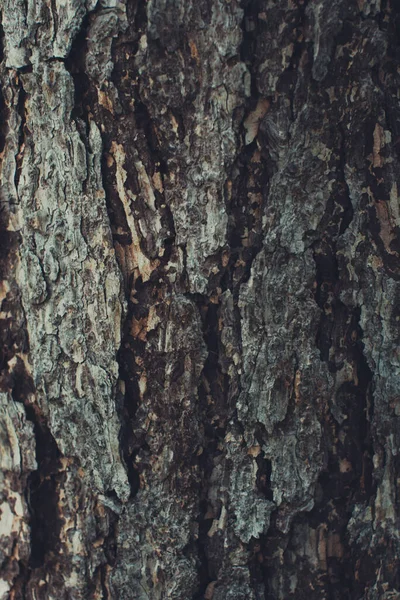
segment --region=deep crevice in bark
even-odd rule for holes
[[[23,150],[25,136],[26,120],[25,108],[26,104],[27,95],[24,89],[23,84],[19,77],[19,93],[17,107],[17,111],[19,115],[20,119],[19,137],[18,144],[18,149],[19,151],[16,157],[15,182],[15,186],[18,191],[18,189],[20,174],[22,166]]]
[[[136,458],[142,445],[144,440],[141,434],[135,436],[135,418],[139,403],[140,394],[138,385],[139,377],[138,367],[135,361],[135,356],[143,352],[143,343],[138,340],[134,340],[130,334],[130,324],[136,315],[134,308],[136,307],[132,302],[128,301],[128,311],[125,319],[124,332],[121,347],[118,356],[118,360],[120,367],[120,377],[124,384],[125,390],[122,404],[121,423],[121,436],[120,440],[122,452],[127,469],[128,477],[131,488],[131,499],[139,492],[140,484],[139,471],[136,465]]]
[[[2,153],[5,147],[6,138],[7,130],[7,124],[8,110],[6,106],[4,96],[2,91],[0,88],[0,153]],[[3,203],[3,198],[0,198],[0,202]]]
[[[57,552],[60,523],[58,513],[58,497],[59,473],[61,469],[60,460],[61,456],[55,440],[37,407],[29,403],[29,396],[35,392],[33,382],[26,371],[22,360],[18,358],[12,376],[12,396],[14,401],[20,403],[24,406],[26,417],[32,424],[35,438],[37,469],[30,474],[27,482],[26,499],[30,514],[31,555],[29,564],[30,570],[44,565],[48,554]]]
[[[58,490],[61,482],[59,473],[61,465],[59,460],[61,456],[53,437],[45,423],[39,421],[32,407],[25,407],[27,417],[33,424],[36,443],[36,457],[38,469],[31,474],[28,480],[27,500],[31,516],[30,528],[31,532],[31,546],[30,567],[34,569],[43,566],[48,558],[57,553],[59,544],[59,536],[61,524],[58,512]]]
[[[356,585],[354,575],[356,569],[351,556],[351,549],[347,537],[347,526],[356,502],[368,505],[376,492],[372,480],[372,458],[374,453],[371,426],[373,408],[372,391],[372,373],[363,354],[362,333],[359,323],[360,309],[347,307],[339,298],[342,282],[336,252],[336,240],[349,226],[353,213],[344,176],[345,158],[342,133],[342,146],[340,154],[338,187],[332,205],[327,207],[329,218],[322,240],[314,244],[314,258],[316,266],[316,282],[315,299],[322,311],[316,342],[321,354],[321,360],[327,362],[332,374],[342,370],[346,363],[353,365],[354,379],[340,387],[330,406],[330,413],[327,419],[326,437],[327,463],[318,480],[315,506],[311,512],[298,518],[298,523],[306,523],[316,530],[322,526],[327,527],[328,536],[336,536],[338,556],[328,557],[327,572],[321,575],[320,585],[330,591],[333,599],[360,597],[363,593],[366,583],[359,578]]]
[[[242,5],[244,12],[241,26],[242,30],[242,42],[240,48],[240,58],[246,65],[251,77],[251,96],[246,102],[242,110],[242,117],[238,139],[239,152],[231,168],[232,188],[231,194],[232,199],[228,209],[229,215],[228,234],[227,238],[231,253],[229,274],[223,279],[227,280],[223,289],[231,288],[236,304],[239,296],[240,285],[246,282],[250,276],[253,261],[262,248],[262,217],[269,191],[270,166],[266,165],[264,148],[260,147],[256,140],[246,145],[244,123],[249,112],[255,108],[261,96],[257,84],[257,35],[260,29],[260,22],[258,16],[260,9],[260,0],[243,0]],[[249,179],[254,181],[253,186],[249,185]],[[240,325],[240,317],[237,313],[237,320]],[[247,230],[248,240],[244,237]],[[244,267],[239,263],[245,262]]]
[[[336,235],[342,235],[351,222],[352,214],[347,185],[343,177],[340,187],[344,193],[336,195],[335,204],[340,206],[340,212],[334,211],[322,241],[314,244],[314,257],[316,265],[316,283],[315,300],[322,310],[316,343],[321,353],[321,360],[326,361],[332,374],[344,368],[345,363],[353,364],[354,381],[343,384],[332,401],[326,429],[327,445],[327,463],[318,480],[315,506],[308,516],[300,517],[316,529],[324,523],[328,523],[328,534],[336,535],[340,540],[342,556],[328,560],[328,575],[324,576],[321,585],[328,586],[333,599],[358,597],[364,592],[365,582],[360,581],[355,588],[354,572],[355,566],[351,559],[351,551],[347,538],[347,527],[355,502],[367,504],[375,494],[372,478],[372,458],[374,453],[371,428],[373,406],[372,397],[372,373],[363,354],[362,333],[359,323],[360,309],[347,307],[339,298],[342,284],[336,253]],[[340,172],[344,173],[344,152],[342,149],[339,164]]]
[[[334,599],[361,597],[367,582],[359,575],[355,578],[356,568],[348,541],[347,526],[356,503],[367,506],[373,500],[376,490],[372,478],[373,467],[372,458],[374,453],[371,426],[373,413],[372,390],[372,373],[363,354],[362,333],[359,324],[359,308],[351,312],[346,338],[348,358],[354,365],[356,380],[341,385],[331,408],[331,415],[328,419],[328,429],[326,433],[328,454],[326,467],[321,474],[318,481],[315,506],[307,518],[308,523],[315,528],[326,522],[328,534],[338,536],[342,548],[340,556],[328,557],[328,574],[326,584]]]
[[[262,450],[258,457],[257,455],[256,461],[258,466],[257,475],[257,485],[258,489],[263,495],[267,500],[273,501],[273,491],[271,485],[271,481],[272,467],[271,460],[265,457],[265,454]]]
[[[23,405],[27,420],[32,422],[35,438],[36,457],[38,468],[28,476],[25,491],[28,509],[30,514],[30,529],[31,545],[29,565],[23,560],[19,560],[19,572],[13,583],[13,591],[25,597],[25,588],[32,569],[44,564],[46,555],[52,550],[56,548],[58,531],[57,500],[55,489],[57,485],[55,478],[60,455],[55,441],[35,406],[30,404],[29,397],[34,394],[35,390],[32,378],[27,372],[19,353],[26,354],[30,351],[20,295],[12,276],[21,239],[19,232],[2,231],[2,240],[0,256],[0,278],[6,280],[11,278],[11,290],[0,306],[6,315],[10,309],[15,319],[1,319],[0,337],[1,343],[0,377],[1,387],[10,392],[13,400]],[[23,141],[25,121],[24,116],[25,93],[20,82],[20,95],[18,106],[21,116],[19,147],[21,152]],[[8,227],[8,213],[3,209],[2,227]],[[17,170],[20,168],[17,157]],[[16,186],[19,181],[16,176]],[[12,369],[9,367],[14,362]]]
[[[1,10],[0,13],[0,63],[2,63],[4,58],[4,30],[2,22],[3,17],[2,12]]]
[[[225,437],[227,422],[233,412],[228,400],[229,388],[228,376],[222,372],[220,364],[220,343],[218,331],[219,305],[213,303],[207,298],[197,295],[196,302],[202,320],[204,340],[208,351],[208,355],[203,368],[202,379],[198,392],[199,411],[201,412],[201,422],[203,426],[204,447],[198,461],[202,474],[202,482],[199,500],[199,509],[197,550],[199,561],[198,573],[199,579],[199,588],[192,600],[201,600],[206,592],[208,585],[214,580],[216,575],[212,564],[209,559],[208,550],[209,540],[208,535],[213,519],[207,516],[209,509],[209,502],[208,495],[210,488],[210,479],[214,466],[214,460],[221,452],[219,447]]]

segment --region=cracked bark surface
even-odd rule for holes
[[[284,600],[288,598],[370,600],[400,598],[399,559],[399,277],[399,108],[400,6],[398,0],[242,0],[67,0],[1,0],[0,253],[0,465],[0,600],[95,598],[130,600]]]

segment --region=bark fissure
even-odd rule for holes
[[[17,111],[19,115],[20,121],[20,128],[18,140],[18,153],[16,157],[16,161],[15,178],[14,178],[16,190],[18,190],[21,169],[22,167],[22,162],[24,147],[25,132],[26,122],[25,108],[26,103],[27,95],[23,87],[23,82],[19,78],[19,87],[18,98]]]
[[[52,560],[59,550],[60,517],[58,513],[58,495],[62,480],[59,474],[62,469],[60,461],[61,456],[56,443],[47,426],[44,422],[40,422],[32,405],[25,408],[28,420],[32,422],[35,437],[37,470],[32,472],[28,478],[27,499],[30,515],[31,551],[29,565],[31,569],[43,567],[49,559]]]
[[[204,597],[208,587],[217,577],[213,563],[208,558],[208,536],[213,520],[209,515],[209,504],[208,497],[212,484],[210,480],[213,470],[215,458],[222,454],[222,445],[226,433],[228,420],[232,417],[232,402],[229,403],[229,385],[228,376],[222,372],[220,364],[220,344],[218,328],[219,304],[211,302],[209,298],[197,297],[196,302],[203,324],[203,335],[208,354],[202,372],[202,380],[198,392],[200,417],[199,421],[203,430],[202,435],[203,439],[200,453],[198,460],[201,471],[201,487],[199,491],[199,507],[200,513],[198,519],[199,526],[197,543],[199,563],[198,567],[199,581],[199,587],[192,600],[199,600]]]

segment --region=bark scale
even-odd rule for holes
[[[1,106],[0,400],[1,410],[0,599],[76,598],[208,600],[361,599],[400,599],[399,558],[399,282],[399,43],[400,3],[396,0],[242,0],[99,0],[2,0]]]

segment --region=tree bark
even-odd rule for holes
[[[1,92],[0,413],[1,464],[0,519],[0,599],[239,600],[379,600],[400,599],[399,462],[400,435],[399,348],[400,211],[397,178],[400,168],[400,2],[394,0],[1,0],[2,35]]]

